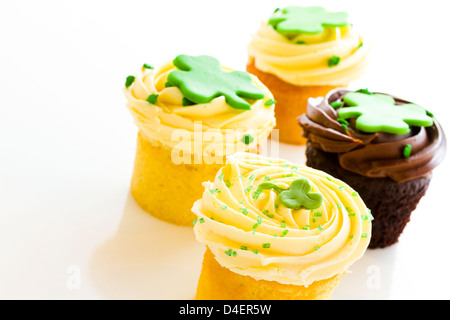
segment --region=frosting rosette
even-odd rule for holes
[[[180,147],[180,141],[192,143],[187,147],[194,146],[190,149],[191,153],[204,152],[212,148],[214,154],[225,155],[239,150],[243,151],[256,146],[265,141],[275,124],[274,111],[274,102],[272,94],[255,76],[248,74],[249,85],[259,90],[262,94],[256,99],[242,99],[244,103],[249,105],[245,110],[231,107],[225,96],[218,94],[208,102],[198,103],[188,100],[180,88],[185,84],[174,86],[169,80],[174,71],[181,71],[174,64],[175,59],[157,68],[149,67],[145,65],[136,76],[131,76],[131,80],[126,85],[124,91],[127,101],[127,105],[141,133],[150,141],[155,141],[171,148]],[[226,74],[233,73],[232,69],[221,66],[219,70]],[[198,58],[207,58],[214,61],[213,57],[205,56],[194,57],[183,55],[194,61]],[[205,79],[204,83],[194,83],[197,87],[209,85]],[[201,148],[196,150],[194,144]]]
[[[293,17],[303,23],[307,21],[315,21],[311,17],[314,12],[328,13],[321,7],[287,7],[277,11],[266,21],[262,21],[258,30],[247,47],[250,59],[254,59],[255,66],[261,71],[272,74],[284,81],[297,86],[330,85],[343,85],[359,78],[364,72],[368,62],[369,46],[356,29],[346,21],[347,14],[341,13],[344,17],[342,23],[332,24],[324,24],[323,28],[316,30],[310,30],[306,28],[301,28],[292,33],[280,32],[279,24],[271,21],[278,22],[283,16],[287,18]],[[301,20],[302,16],[296,17],[295,13],[305,11],[306,16]]]
[[[225,267],[236,273],[249,276],[258,280],[267,280],[287,284],[307,286],[315,281],[326,279],[344,272],[365,253],[371,236],[371,225],[372,217],[369,210],[356,192],[343,182],[315,169],[281,160],[247,153],[237,153],[228,157],[226,164],[217,174],[214,182],[204,182],[205,189],[202,199],[195,202],[192,211],[197,215],[194,228],[197,239],[209,248],[221,266]]]

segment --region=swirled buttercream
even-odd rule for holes
[[[249,101],[252,110],[240,110],[230,107],[223,96],[216,97],[209,103],[184,106],[183,101],[183,95],[177,87],[166,85],[168,76],[173,71],[177,69],[171,61],[156,69],[143,68],[135,78],[133,83],[123,90],[127,99],[127,106],[133,117],[141,133],[150,141],[160,143],[171,148],[179,147],[181,139],[195,147],[190,149],[192,154],[197,152],[196,145],[200,147],[199,152],[213,148],[216,154],[226,155],[241,150],[253,147],[265,141],[275,124],[274,111],[274,105],[265,102],[273,99],[272,94],[256,77],[252,76],[253,83],[264,91],[265,95],[263,99]],[[222,67],[224,71],[233,71],[228,68]],[[154,96],[153,100],[149,98],[150,94]],[[244,137],[251,137],[251,139],[244,139]]]
[[[218,172],[214,182],[204,182],[205,191],[202,198],[195,203],[192,210],[198,216],[194,228],[197,240],[207,245],[221,265],[238,274],[247,275],[259,280],[277,281],[284,284],[302,285],[306,286],[315,281],[326,279],[343,272],[364,254],[371,236],[371,215],[358,194],[347,185],[321,171],[281,160],[245,153],[238,153],[228,157],[226,165]],[[293,181],[300,178],[306,178],[315,193],[320,193],[323,197],[321,207],[311,210],[303,208],[295,210],[284,206],[273,189],[258,189],[259,184],[269,181],[286,190]]]
[[[267,22],[263,21],[247,47],[250,60],[254,59],[255,66],[261,71],[272,74],[286,82],[295,85],[345,85],[358,78],[363,74],[368,61],[369,45],[351,25],[343,27],[326,27],[320,34],[302,34],[292,39],[286,37],[279,33]],[[339,57],[339,64],[330,66],[328,62],[331,57]]]

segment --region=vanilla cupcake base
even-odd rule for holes
[[[301,134],[303,129],[298,125],[297,117],[306,112],[307,102],[310,97],[314,98],[324,96],[330,91],[339,87],[346,87],[347,83],[337,86],[326,85],[304,86],[298,86],[287,83],[283,81],[276,76],[262,71],[256,68],[254,59],[252,57],[247,64],[247,71],[253,74],[270,89],[276,101],[275,108],[276,127],[279,131],[279,137],[280,141],[292,144],[302,145],[306,144],[306,140]]]
[[[238,274],[229,270],[219,264],[211,251],[207,248],[205,253],[201,272],[198,284],[196,296],[196,300],[325,300],[330,299],[335,288],[344,274],[338,274],[328,279],[316,281],[308,286],[302,286],[282,284],[275,281],[257,280],[251,277]]]
[[[214,179],[217,172],[223,164],[175,164],[172,160],[172,149],[165,147],[159,143],[147,141],[140,131],[138,135],[135,162],[131,185],[131,193],[136,201],[145,211],[162,220],[178,225],[186,226],[191,225],[196,216],[191,211],[192,205],[202,194],[204,190],[202,182]]]

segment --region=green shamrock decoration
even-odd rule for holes
[[[235,109],[250,110],[251,108],[250,104],[244,99],[257,100],[264,98],[265,94],[263,90],[255,85],[249,73],[245,72],[237,71],[228,72],[223,70],[219,61],[211,56],[203,55],[199,56],[179,55],[173,61],[174,66],[179,69],[171,72],[168,77],[168,83],[179,88],[185,98],[197,104],[209,103],[215,98],[219,96],[224,96],[228,104]]]
[[[319,208],[322,204],[323,200],[323,196],[319,193],[311,192],[312,188],[310,184],[308,179],[304,178],[300,178],[293,181],[290,186],[286,191],[274,183],[268,182],[261,183],[257,188],[262,190],[269,189],[274,189],[278,194],[279,192],[278,199],[285,207],[296,210],[302,208],[310,209],[310,210]]]
[[[265,190],[269,189],[273,189],[278,193],[282,192],[285,189],[283,189],[277,185],[273,183],[269,182],[265,182],[258,185],[258,189]]]
[[[285,36],[292,36],[303,33],[308,34],[315,34],[323,32],[325,27],[340,27],[348,25],[348,14],[344,12],[327,12],[323,7],[317,6],[308,7],[290,6],[276,12],[268,19],[268,24],[273,26],[276,31]]]
[[[410,126],[422,126],[427,127],[433,125],[433,119],[427,115],[426,110],[415,104],[410,104],[396,105],[393,97],[383,94],[368,94],[357,92],[349,92],[344,97],[345,106],[337,110],[339,118],[345,119],[352,118],[356,118],[355,126],[358,130],[369,133],[383,132],[400,135],[410,133]]]

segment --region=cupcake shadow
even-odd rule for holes
[[[100,296],[106,299],[194,299],[198,278],[200,273],[204,247],[196,241],[192,228],[173,225],[159,220],[142,210],[129,193],[117,233],[98,247],[91,258],[89,270],[90,281]]]
[[[339,285],[335,290],[331,300],[384,300],[389,299],[391,292],[391,285],[393,281],[393,277],[397,255],[398,245],[393,245],[389,247],[381,249],[368,249],[360,260],[350,267],[350,271],[342,279]]]

